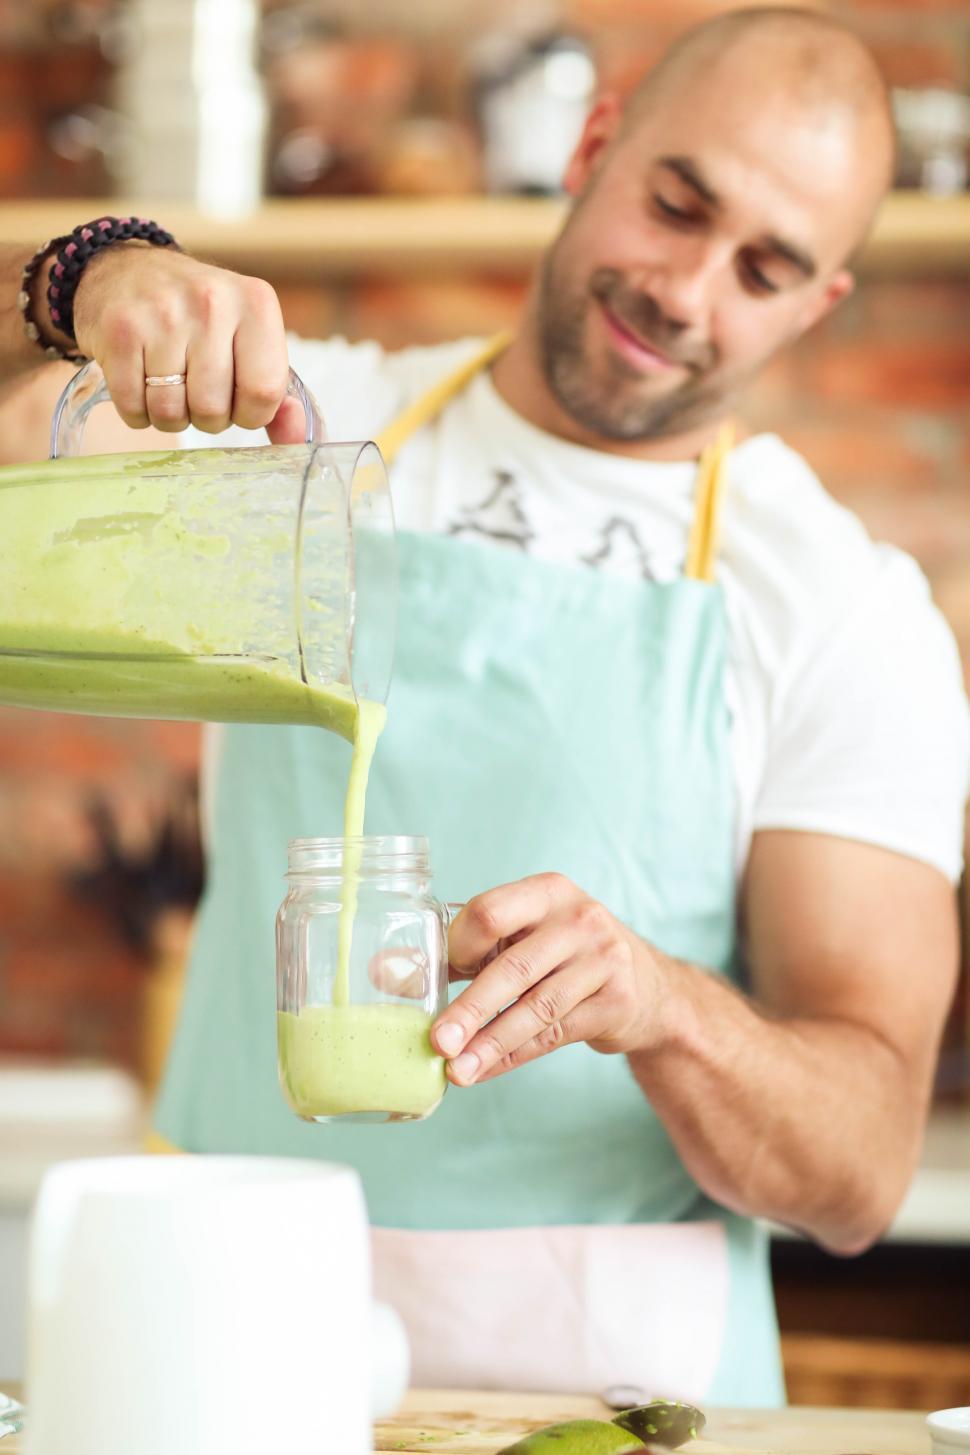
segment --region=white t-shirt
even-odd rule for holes
[[[733,452],[723,510],[717,578],[723,587],[729,623],[728,697],[737,816],[736,860],[739,875],[757,829],[800,829],[861,840],[927,862],[956,881],[962,866],[963,816],[970,758],[967,704],[956,645],[915,561],[891,546],[873,543],[856,517],[832,500],[806,463],[774,435],[758,435]],[[544,558],[661,582],[682,575],[694,502],[696,462],[647,462],[588,449],[541,431],[513,411],[483,372],[438,417],[404,445],[390,472],[396,519],[401,528],[482,540]],[[335,338],[321,343],[291,338],[290,361],[320,404],[330,439],[371,438],[405,406],[475,350],[478,340],[386,353],[379,345]],[[211,446],[213,438],[192,430],[186,443]],[[239,443],[257,437],[233,430]]]

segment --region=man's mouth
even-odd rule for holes
[[[682,369],[682,365],[671,359],[655,346],[645,340],[614,314],[606,303],[600,300],[600,305],[609,335],[620,353],[640,371],[646,373],[669,373]]]

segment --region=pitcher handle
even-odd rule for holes
[[[50,454],[52,459],[79,455],[81,442],[88,415],[95,406],[111,398],[100,364],[92,360],[83,366],[67,384],[58,401],[53,417],[51,429]],[[303,407],[305,422],[305,442],[309,445],[325,442],[327,437],[325,427],[316,401],[294,370],[290,369],[286,394],[297,399]]]

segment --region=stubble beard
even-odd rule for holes
[[[646,399],[641,392],[644,377],[618,354],[607,355],[605,376],[592,368],[584,350],[586,321],[590,309],[598,306],[597,296],[605,296],[621,282],[619,274],[605,268],[596,272],[583,292],[561,285],[557,276],[558,243],[546,256],[540,277],[536,318],[540,361],[544,379],[560,407],[585,430],[613,442],[632,442],[673,437],[723,414],[729,391],[724,382],[708,378],[709,361],[691,361],[687,379],[664,395]],[[653,300],[644,299],[635,306],[656,315],[660,312]],[[656,337],[657,321],[643,331],[650,337]]]

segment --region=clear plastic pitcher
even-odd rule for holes
[[[307,441],[301,445],[181,450],[75,458],[90,409],[109,397],[100,368],[92,362],[79,371],[63,393],[54,418],[50,461],[0,469],[0,702],[10,705],[122,716],[321,724],[353,740],[359,697],[384,702],[390,678],[396,622],[397,578],[392,505],[383,460],[374,443],[324,443],[319,412],[299,379],[291,373],[288,392],[303,402]]]

